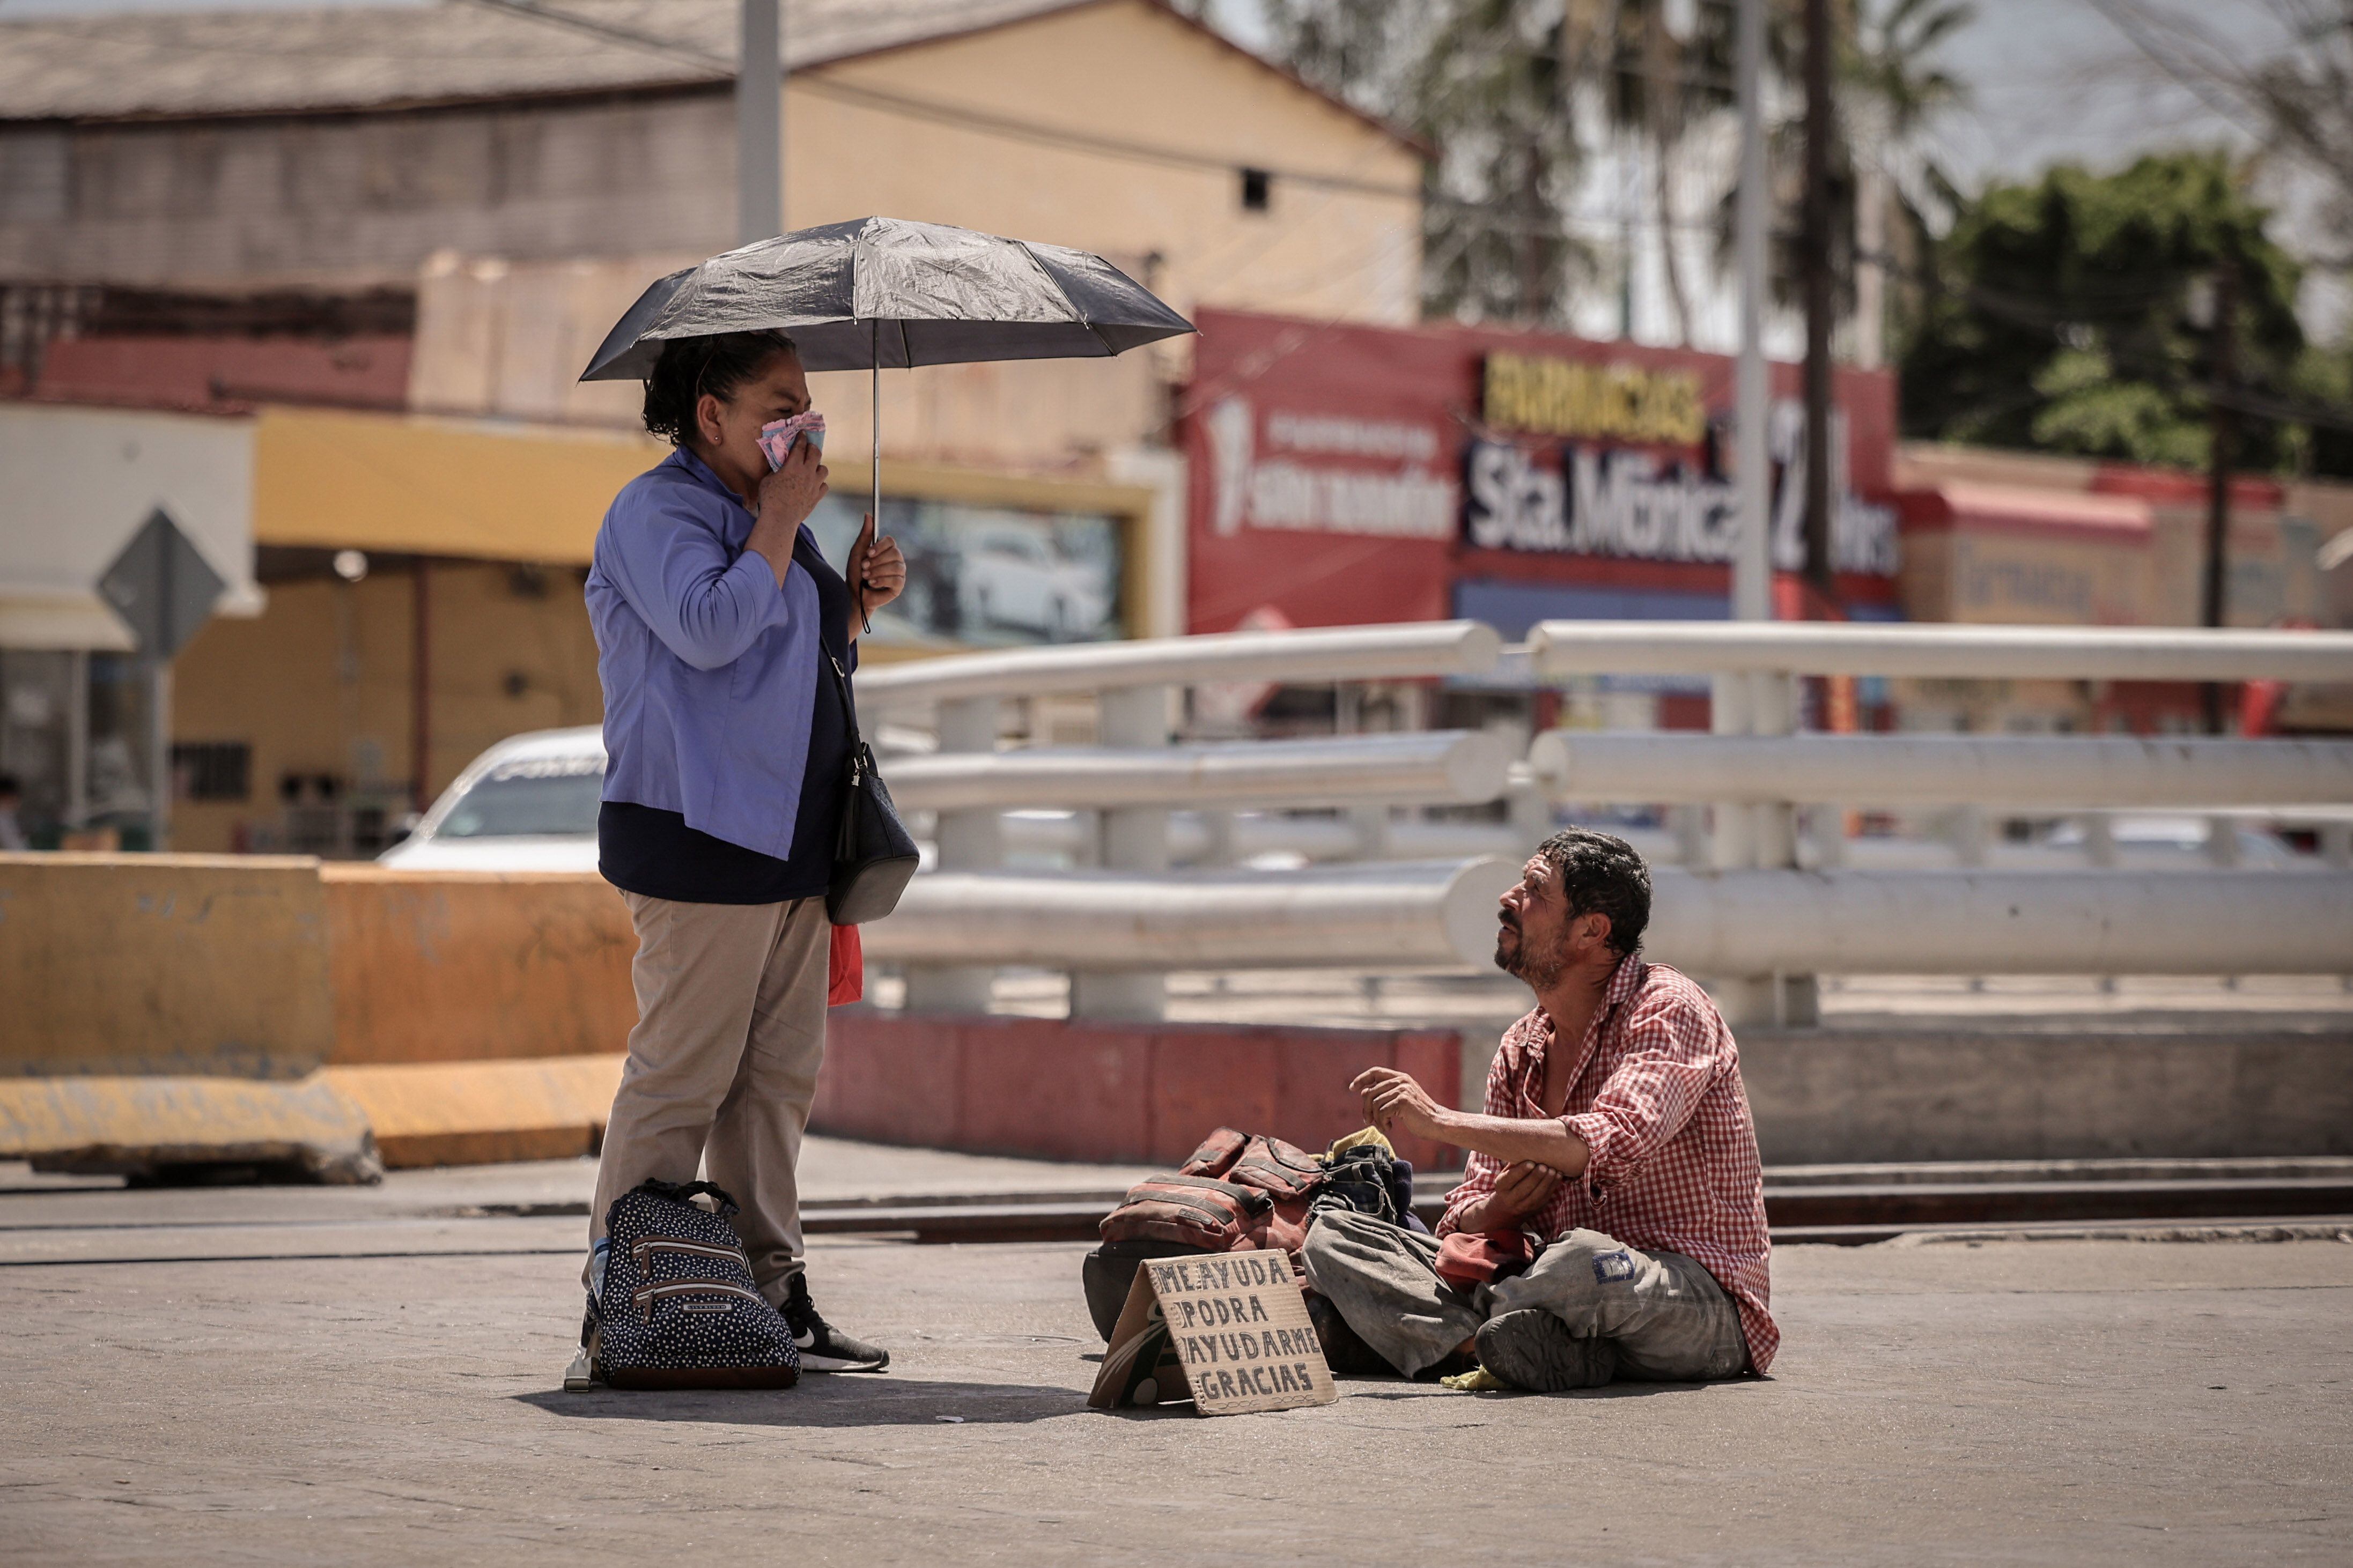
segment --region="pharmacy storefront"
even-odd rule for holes
[[[1406,330],[1336,325],[1205,310],[1194,377],[1182,402],[1182,438],[1192,470],[1187,619],[1191,631],[1471,617],[1516,638],[1545,617],[1722,619],[1727,615],[1736,512],[1731,437],[1734,363],[1729,358],[1530,333],[1446,327]],[[1851,616],[1896,615],[1897,516],[1889,500],[1894,387],[1886,373],[1841,371],[1831,445],[1840,475],[1832,541],[1840,598]],[[1774,565],[1786,575],[1802,567],[1803,431],[1798,366],[1774,365],[1771,428]]]

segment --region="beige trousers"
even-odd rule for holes
[[[779,1306],[803,1262],[796,1169],[823,1055],[831,929],[821,896],[763,906],[676,902],[625,893],[640,944],[631,972],[639,1014],[603,1142],[590,1229],[591,1245],[602,1237],[612,1202],[649,1177],[683,1184],[696,1179],[699,1166],[741,1206],[734,1222],[761,1291]]]

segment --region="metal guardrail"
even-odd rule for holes
[[[1392,966],[1409,968],[1484,963],[1493,951],[1496,901],[1519,873],[1514,861],[1489,859],[1377,863],[1277,873],[1223,871],[1147,874],[1115,871],[935,873],[917,878],[891,918],[863,928],[864,952],[876,959],[970,964],[1054,963],[1080,969],[1141,970]]]
[[[1887,805],[1925,803],[2097,807],[2284,805],[2353,803],[2353,742],[2179,738],[1820,734],[1760,736],[1552,731],[1535,738],[1528,763],[1556,797],[1564,801],[1660,803],[1791,801]]]
[[[1545,621],[1531,629],[1527,641],[1535,669],[1549,677],[1590,674],[1763,674],[2200,681],[2277,680],[2353,683],[2353,633],[2250,629],[1915,625],[1801,622]]]
[[[857,684],[860,702],[881,711],[964,700],[1103,692],[1155,686],[1180,687],[1219,682],[1328,682],[1485,673],[1501,658],[1502,640],[1493,629],[1477,622],[1455,621],[1260,632],[1243,632],[955,656],[861,670]]]
[[[945,752],[895,761],[887,775],[894,798],[902,808],[944,810],[1019,807],[1103,808],[1142,805],[1234,805],[1360,798],[1401,802],[1485,802],[1504,793],[1510,760],[1500,738],[1473,731],[1418,732],[1265,742],[1237,742],[1130,749],[1042,747],[996,752]]]
[[[1842,871],[1742,870],[1706,874],[1662,868],[1653,871],[1653,915],[1644,949],[1696,974],[1740,976],[1799,973],[2338,973],[2353,963],[2353,877],[2346,874],[2206,870]]]
[[[1075,1014],[1154,1016],[1167,969],[1484,964],[1493,942],[1493,902],[1561,800],[1663,804],[1682,810],[1685,868],[1660,865],[1651,949],[1713,980],[1734,1016],[1810,1017],[1813,973],[2339,973],[2353,967],[2353,878],[2342,873],[2110,869],[2094,835],[2084,868],[2042,869],[1797,868],[1799,813],[1830,805],[2215,809],[2353,803],[2353,746],[2343,742],[2049,737],[1794,735],[1798,676],[1814,674],[2147,680],[2353,680],[2353,634],[2274,631],[1797,624],[1545,622],[1530,634],[1530,665],[1539,675],[1704,674],[1715,678],[1716,735],[1556,732],[1538,737],[1524,769],[1491,736],[1441,733],[1169,746],[1172,689],[1207,683],[1318,683],[1483,674],[1497,665],[1501,643],[1490,627],[1461,623],[1240,634],[956,657],[862,673],[860,699],[876,709],[934,710],[940,750],[892,763],[887,773],[904,805],[938,812],[939,870],[918,879],[898,915],[868,930],[869,953],[908,964],[911,1002],[936,1005],[984,1004],[989,965],[1038,964],[1071,970]],[[997,749],[1004,701],[1086,692],[1100,700],[1099,747]],[[1514,802],[1504,824],[1392,819],[1390,804],[1487,800]],[[1269,853],[1356,860],[1286,871],[1168,870],[1174,858],[1229,864]],[[1094,868],[1051,874],[1005,870],[1006,850],[1056,850]],[[1336,816],[1234,811],[1285,804],[1340,807]],[[1712,806],[1712,830],[1692,831],[1700,805]]]

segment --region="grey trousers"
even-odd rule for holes
[[[611,1203],[649,1177],[687,1184],[702,1169],[741,1205],[734,1222],[762,1293],[779,1305],[804,1264],[796,1168],[824,1053],[830,927],[822,897],[760,906],[674,902],[626,893],[640,944],[631,973],[640,1013],[604,1139],[589,1226],[591,1244],[601,1238]]]
[[[1523,1275],[1460,1291],[1438,1278],[1438,1239],[1365,1215],[1327,1211],[1315,1218],[1301,1255],[1310,1282],[1366,1344],[1409,1377],[1443,1360],[1493,1317],[1531,1308],[1552,1312],[1588,1350],[1588,1385],[1618,1379],[1662,1382],[1707,1381],[1736,1376],[1748,1359],[1736,1306],[1704,1267],[1677,1253],[1635,1249],[1595,1230],[1576,1229],[1550,1244]]]

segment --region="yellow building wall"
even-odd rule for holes
[[[415,572],[404,564],[381,567],[357,584],[322,577],[272,584],[267,611],[256,620],[214,620],[189,644],[176,668],[174,732],[181,742],[238,742],[250,746],[249,798],[235,802],[180,802],[174,812],[174,847],[197,853],[273,847],[282,826],[280,783],[289,773],[333,776],[356,794],[394,798],[396,816],[413,769]],[[602,714],[594,643],[583,602],[581,569],[444,561],[428,566],[428,795],[439,793],[475,755],[501,738],[534,730],[599,722]]]
[[[786,225],[796,227],[878,215],[954,224],[1102,253],[1188,314],[1205,303],[1327,319],[1410,325],[1419,318],[1420,156],[1397,139],[1142,0],[1124,0],[829,65],[797,75],[786,90]],[[635,382],[580,384],[575,378],[613,323],[652,279],[702,258],[664,246],[655,235],[636,257],[531,261],[444,253],[423,268],[410,395],[415,408],[632,426],[641,399]],[[1040,473],[1092,472],[1100,455],[1153,439],[1167,422],[1166,389],[1190,363],[1187,339],[1108,359],[928,367],[882,377],[881,416],[885,456]],[[863,373],[814,378],[840,484],[871,453],[870,387]],[[922,102],[1070,134],[1099,144],[1091,151],[904,112],[855,93]],[[1266,212],[1241,208],[1239,171],[1246,165],[1277,171]],[[1134,146],[1171,150],[1198,163],[1131,156]],[[1345,189],[1285,178],[1290,171],[1330,177]]]
[[[1026,22],[828,65],[786,91],[786,226],[797,227],[880,213],[961,225],[1134,258],[1157,251],[1161,268],[1147,282],[1182,308],[1206,303],[1405,325],[1419,319],[1420,156],[1394,137],[1144,0],[1071,8]],[[1206,168],[1032,142],[828,96],[831,82],[1051,128],[1088,141],[1169,150],[1210,163]],[[1318,187],[1276,176],[1265,213],[1240,208],[1240,167],[1305,172],[1373,190]]]

